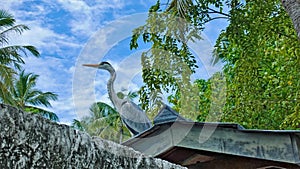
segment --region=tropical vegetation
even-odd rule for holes
[[[54,121],[58,121],[58,117],[55,113],[45,110],[42,108],[36,106],[50,107],[51,105],[49,101],[57,99],[57,95],[51,92],[43,92],[35,88],[38,76],[32,73],[27,73],[21,68],[25,63],[23,57],[30,55],[37,57],[41,56],[38,51],[34,46],[28,45],[11,45],[9,37],[14,34],[22,35],[23,31],[30,29],[26,25],[20,24],[16,24],[16,20],[14,18],[11,14],[4,10],[0,10],[0,102],[12,105],[17,107],[25,111],[39,114],[49,119]]]
[[[102,102],[96,102],[91,105],[89,109],[90,115],[84,117],[80,120],[74,119],[72,125],[72,127],[79,130],[84,131],[88,133],[92,136],[97,136],[101,138],[113,141],[119,143],[121,143],[131,137],[131,134],[122,121],[120,115],[114,108],[107,104]],[[127,99],[131,99],[131,100],[137,97],[139,95],[135,92],[133,92],[129,91],[126,95],[124,92],[119,92],[117,93],[118,97],[122,99],[126,98]]]
[[[138,48],[138,39],[142,39],[143,41],[152,45],[151,49],[142,55],[143,77],[145,84],[140,91],[140,100],[144,109],[148,110],[152,104],[159,105],[161,101],[159,95],[164,92],[169,93],[169,101],[174,104],[174,108],[185,116],[200,121],[219,121],[239,123],[247,128],[276,129],[300,129],[299,102],[299,65],[300,46],[296,31],[291,19],[279,0],[270,0],[264,1],[256,0],[250,1],[230,0],[205,0],[201,1],[181,0],[173,0],[165,6],[158,0],[156,4],[150,8],[146,24],[134,30],[131,42],[131,48]],[[222,61],[225,65],[222,71],[214,75],[209,79],[199,79],[194,82],[191,81],[191,76],[197,67],[196,61],[188,44],[194,40],[201,40],[200,34],[205,28],[206,24],[218,19],[225,19],[229,24],[220,34],[215,45],[213,62]]]
[[[42,109],[44,108],[36,107],[38,106],[51,107],[50,101],[53,100],[51,101],[57,100],[57,94],[55,94],[51,92],[43,92],[39,89],[35,88],[37,80],[39,76],[32,73],[27,73],[23,70],[19,73],[18,74],[18,78],[16,78],[13,84],[13,88],[12,86],[9,90],[10,101],[9,104],[13,105],[24,111],[42,115],[42,116],[47,118],[53,121],[57,121],[59,120],[56,114],[52,112]]]

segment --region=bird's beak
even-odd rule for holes
[[[83,66],[92,67],[96,68],[100,65],[96,64],[83,64]]]

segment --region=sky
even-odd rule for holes
[[[142,41],[139,48],[135,50],[129,50],[129,44],[133,29],[144,24],[147,17],[147,12],[150,7],[156,3],[156,0],[50,0],[1,0],[1,8],[6,10],[13,15],[18,24],[25,24],[31,29],[26,31],[21,35],[11,35],[10,40],[11,45],[32,45],[38,48],[41,54],[40,58],[29,56],[25,58],[25,63],[24,69],[28,72],[32,72],[40,76],[38,77],[37,88],[45,92],[48,91],[58,94],[58,101],[51,101],[52,107],[47,109],[57,114],[62,124],[71,124],[73,119],[80,119],[89,114],[88,109],[91,104],[97,101],[101,101],[111,104],[107,95],[106,84],[109,77],[109,73],[99,70],[81,66],[85,63],[98,63],[102,61],[109,61],[115,68],[117,72],[117,78],[115,84],[116,91],[137,91],[142,85],[140,59],[141,53],[149,49],[149,45],[145,44]],[[200,65],[193,78],[207,78],[216,71],[221,70],[221,64],[211,65],[210,62],[212,49],[216,39],[221,30],[226,27],[226,21],[215,21],[207,25],[205,30],[202,35],[203,40],[194,42],[189,44]]]

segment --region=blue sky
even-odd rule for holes
[[[58,115],[61,123],[70,124],[73,118],[79,119],[88,114],[88,108],[94,101],[103,101],[109,103],[108,96],[106,92],[106,83],[109,77],[107,72],[99,71],[89,68],[82,67],[81,64],[86,63],[97,63],[101,61],[109,61],[116,68],[118,75],[115,86],[117,91],[123,89],[134,91],[138,90],[142,83],[140,65],[140,54],[150,46],[142,45],[138,50],[129,51],[129,43],[132,29],[143,24],[146,18],[148,9],[151,5],[155,4],[156,0],[50,0],[1,0],[2,9],[8,10],[13,15],[19,24],[24,24],[29,26],[30,30],[23,33],[21,37],[12,35],[11,40],[11,44],[33,45],[38,48],[41,54],[40,58],[29,57],[25,59],[25,70],[40,75],[37,86],[40,90],[53,92],[59,94],[59,100],[51,102],[53,107],[49,109]],[[196,72],[195,78],[206,78],[213,72],[220,69],[220,65],[213,66],[209,65],[209,59],[203,55],[210,56],[213,45],[220,31],[226,25],[226,21],[209,23],[203,35],[204,40],[191,43],[190,46],[194,51],[201,67]]]

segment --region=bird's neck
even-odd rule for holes
[[[109,70],[110,75],[111,75],[109,80],[107,84],[108,94],[110,99],[117,110],[121,107],[122,101],[117,95],[114,89],[114,82],[116,78],[116,73],[114,69],[110,69],[112,70]]]

